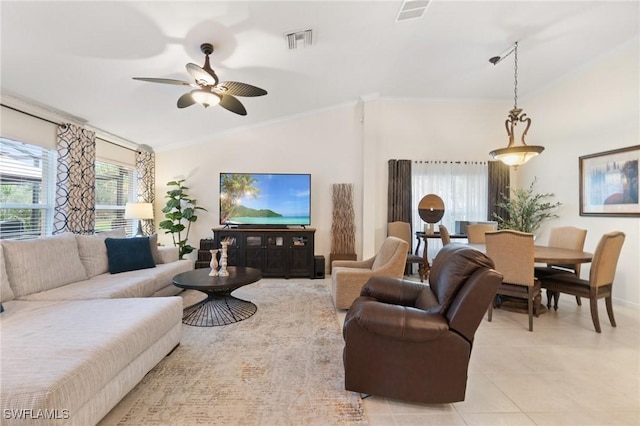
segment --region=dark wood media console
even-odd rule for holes
[[[227,262],[229,266],[239,266],[256,268],[261,271],[263,277],[297,277],[314,278],[314,239],[315,229],[311,228],[213,228],[213,239],[201,239],[195,268],[208,268],[211,258],[209,250],[221,248],[220,241],[229,241]]]

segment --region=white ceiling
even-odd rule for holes
[[[519,96],[521,100],[597,60],[639,35],[639,1],[454,1],[432,0],[423,18],[394,22],[402,1],[205,1],[115,1],[109,2],[81,1],[1,1],[1,82],[3,94],[12,95],[65,112],[86,121],[88,125],[133,142],[161,149],[210,140],[217,135],[301,114],[356,102],[361,97],[413,99],[463,99],[504,102],[506,112],[513,104],[513,55],[494,67],[488,60],[519,40]],[[176,100],[190,88],[136,81],[132,77],[188,79],[185,63],[205,63],[199,46],[206,41],[215,45],[210,63],[221,79],[245,82],[268,90],[268,96],[241,99],[249,114],[243,117],[218,107],[177,109]],[[313,47],[288,51],[284,33],[313,28]]]

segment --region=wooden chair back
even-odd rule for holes
[[[491,258],[495,265],[495,270],[504,275],[503,282],[506,283],[527,286],[533,286],[535,281],[534,274],[534,245],[533,234],[510,230],[502,230],[498,231],[485,233],[486,245],[486,252],[489,258]]]
[[[571,226],[565,226],[563,227],[558,227],[551,229],[548,245],[554,247],[578,250],[583,251],[587,232],[587,230]],[[557,266],[574,271],[577,276],[580,276],[580,264],[559,265],[549,264],[546,266]]]
[[[591,266],[589,282],[591,287],[599,287],[612,284],[614,279],[618,261],[625,238],[624,232],[615,231],[602,236],[595,250]]]
[[[467,226],[467,236],[469,243],[474,244],[482,244],[486,242],[485,237],[485,233],[494,231],[497,229],[497,225],[493,224],[471,224]]]
[[[447,228],[443,225],[439,225],[439,231],[443,247],[444,246],[445,246],[451,242],[450,235]]]

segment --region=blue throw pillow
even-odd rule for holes
[[[1,302],[0,303],[0,313],[4,311],[4,309]]]
[[[129,271],[156,267],[155,265],[151,251],[148,237],[136,237],[132,238],[106,238],[105,243],[107,250],[109,268],[109,272],[112,274]]]

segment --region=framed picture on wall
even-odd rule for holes
[[[640,217],[638,166],[640,162],[640,145],[628,147],[579,157],[580,191],[580,216],[605,216]]]

